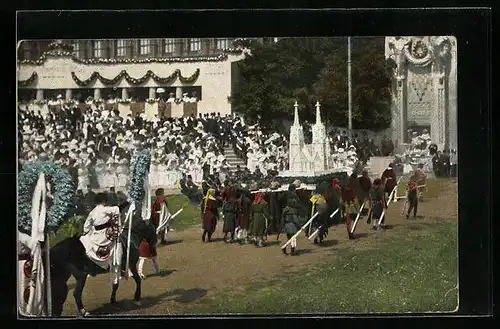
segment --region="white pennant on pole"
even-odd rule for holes
[[[135,202],[132,201],[129,206],[129,208],[124,221],[124,225],[128,222],[127,246],[126,257],[125,272],[126,278],[127,278],[129,274],[129,270],[130,250],[131,238],[132,218],[133,214],[135,210]]]
[[[35,281],[30,283],[30,293],[26,310],[27,314],[36,316],[47,315],[51,316],[51,292],[50,277],[45,275],[50,273],[50,266],[46,266],[50,263],[48,249],[44,250],[47,252],[45,269],[42,259],[42,249],[40,243],[46,241],[45,229],[45,225],[47,210],[46,200],[47,194],[45,175],[41,172],[37,182],[32,200],[31,215],[32,221],[32,225],[30,245],[31,255],[33,260],[32,269],[32,280]],[[44,304],[47,298],[47,305]],[[43,295],[45,291],[46,296]]]

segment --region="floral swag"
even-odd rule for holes
[[[170,76],[163,78],[160,77],[150,70],[148,70],[144,76],[140,78],[131,77],[124,69],[115,77],[111,79],[106,78],[101,75],[97,72],[92,73],[92,74],[89,78],[82,80],[76,76],[75,72],[71,72],[72,78],[77,85],[83,87],[87,86],[94,82],[97,79],[103,84],[107,86],[116,85],[123,77],[130,84],[135,86],[143,84],[151,77],[156,83],[161,84],[169,84],[173,82],[178,78],[183,83],[194,83],[198,79],[200,72],[199,67],[192,76],[184,77],[179,69],[175,70]]]

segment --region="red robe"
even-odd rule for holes
[[[166,204],[164,205],[167,206],[167,203],[164,196],[157,196],[152,208],[152,217],[154,221],[155,226],[158,227],[159,225],[160,215],[162,204]]]
[[[214,232],[216,228],[217,220],[218,216],[217,201],[213,200],[208,200],[207,203],[206,210],[205,207],[205,203],[206,202],[202,201],[201,205],[203,228],[203,230],[210,232],[208,233],[212,233]]]
[[[140,244],[139,249],[139,256],[142,257],[147,258],[156,257],[157,255],[156,247],[151,247],[148,242],[144,239],[143,239]]]
[[[251,200],[245,197],[242,197],[242,199],[241,203],[238,208],[238,214],[236,220],[236,224],[237,228],[238,226],[242,229],[248,230],[249,228],[249,218],[251,210],[252,204]]]

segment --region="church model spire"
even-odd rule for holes
[[[300,125],[298,111],[298,105],[297,100],[294,105],[294,124],[292,125],[297,126],[299,126]]]
[[[320,105],[319,101],[318,101],[315,106],[316,106],[316,123],[317,125],[322,124],[321,119],[320,109]]]

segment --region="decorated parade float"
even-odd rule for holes
[[[347,156],[342,158],[336,154],[332,155],[329,142],[327,137],[325,125],[321,122],[320,104],[316,103],[316,122],[312,127],[312,144],[306,144],[304,138],[304,132],[299,120],[298,109],[298,103],[294,104],[294,122],[290,129],[289,156],[289,169],[278,174],[280,175],[274,179],[282,185],[282,189],[286,189],[288,185],[298,180],[309,188],[314,189],[316,185],[324,181],[331,182],[335,177],[340,180],[341,186],[345,183],[349,175],[353,172],[353,168],[348,166],[347,153],[339,153]]]

